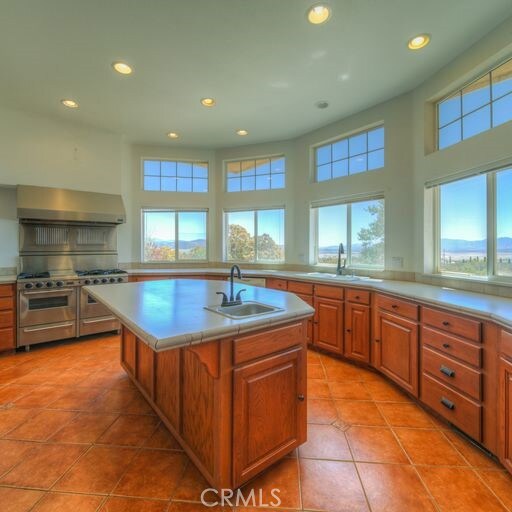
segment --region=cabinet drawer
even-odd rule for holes
[[[5,329],[0,329],[0,351],[5,350],[11,350],[15,348],[14,335],[14,328],[7,328]]]
[[[285,349],[302,344],[305,338],[304,326],[302,322],[293,325],[282,327],[259,333],[238,338],[234,340],[233,349],[233,361],[235,365],[259,358],[269,354],[273,354]]]
[[[0,297],[12,297],[14,294],[14,287],[11,285],[0,285]]]
[[[422,355],[422,365],[423,371],[429,373],[450,386],[452,386],[465,393],[476,400],[481,400],[482,380],[482,373],[471,368],[450,358],[440,354],[423,346]]]
[[[344,290],[342,287],[338,287],[322,285],[315,285],[315,296],[334,299],[343,300],[344,294]]]
[[[273,278],[269,278],[267,279],[266,280],[266,287],[269,288],[283,290],[287,290],[287,281],[283,279]]]
[[[460,429],[477,441],[481,441],[482,406],[427,375],[422,374],[422,387],[421,398],[423,402]]]
[[[0,311],[0,328],[14,327],[14,315],[12,311]]]
[[[422,307],[422,317],[423,323],[427,324],[442,330],[448,332],[479,342],[481,341],[481,337],[482,325],[480,321],[475,320],[438,310],[433,309],[426,307]]]
[[[383,295],[377,295],[377,299],[376,303],[378,308],[385,310],[412,320],[418,320],[419,316],[419,306],[413,303]]]
[[[500,336],[500,352],[507,357],[512,360],[512,334],[504,330],[502,330]]]
[[[362,290],[350,289],[346,289],[346,300],[350,302],[358,303],[368,305],[370,304],[370,292]]]
[[[311,295],[313,294],[313,284],[309,283],[294,281],[289,281],[288,284],[288,288],[287,288],[289,292],[300,294]]]
[[[478,368],[482,366],[482,349],[481,347],[451,335],[424,326],[422,329],[422,344],[432,347],[442,353],[458,359]],[[512,338],[511,343],[512,346]]]
[[[13,310],[14,308],[14,298],[12,297],[0,297],[0,310]]]

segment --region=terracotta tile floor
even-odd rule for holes
[[[42,511],[61,512],[101,511],[106,512],[193,512],[206,509],[199,504],[201,491],[209,486],[132,385],[119,364],[119,339],[111,336],[33,348],[32,352],[0,357],[0,512]],[[427,413],[387,380],[371,371],[310,351],[308,355],[308,442],[244,487],[244,491],[261,490],[264,500],[270,501],[272,488],[279,488],[282,510],[403,512],[426,511],[495,511],[512,510],[512,478],[494,461],[440,421]]]

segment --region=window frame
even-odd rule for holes
[[[272,206],[270,207],[259,207],[237,208],[223,209],[223,262],[237,264],[285,264],[286,260],[286,206]],[[258,221],[257,211],[274,211],[279,210],[283,212],[283,221],[284,219],[283,234],[284,239],[283,248],[283,260],[257,260],[257,253]],[[228,259],[227,250],[227,239],[229,231],[228,220],[228,214],[237,212],[252,212],[254,220],[254,249],[255,259],[251,261]]]
[[[194,208],[180,207],[176,208],[162,207],[154,207],[141,207],[141,241],[140,245],[141,249],[141,261],[144,263],[169,263],[176,264],[180,263],[209,262],[209,235],[210,231],[209,220],[209,208]],[[175,260],[145,260],[145,212],[171,212],[175,213],[174,225],[175,243],[175,253],[176,257]],[[183,259],[179,257],[179,248],[177,251],[176,249],[179,245],[179,212],[201,213],[205,213],[206,218],[205,229],[206,238],[205,243],[206,254],[204,259]]]
[[[264,192],[276,190],[279,191],[283,191],[286,189],[287,181],[287,159],[285,153],[274,154],[261,156],[242,158],[229,159],[223,161],[223,172],[224,192],[228,194],[232,194],[252,192]],[[241,163],[254,161],[268,159],[270,168],[268,175],[272,177],[271,165],[272,167],[272,160],[276,160],[282,158],[284,161],[284,173],[275,173],[284,175],[284,186],[279,188],[271,188],[259,189],[255,188],[250,190],[241,190],[231,191],[228,190],[228,165],[231,163]],[[242,178],[240,175],[240,182]]]
[[[485,170],[481,170],[438,182],[430,186],[433,190],[432,198],[433,204],[433,222],[434,230],[433,237],[434,241],[433,246],[434,253],[433,262],[433,275],[446,278],[465,279],[480,281],[512,284],[512,276],[503,275],[497,274],[498,263],[497,244],[497,231],[498,227],[497,216],[497,174],[502,171],[512,170],[512,159],[506,163],[504,162],[497,167],[494,166]],[[486,176],[486,199],[487,203],[486,214],[487,246],[486,244],[487,256],[487,274],[483,276],[468,273],[444,271],[441,270],[441,217],[440,186],[473,177],[483,174]]]
[[[459,87],[442,96],[434,102],[435,110],[435,151],[441,151],[457,145],[464,141],[491,130],[505,123],[494,126],[493,104],[497,101],[512,95],[512,91],[493,98],[493,72],[508,63],[512,61],[512,56],[508,56],[497,64],[467,81],[466,81]],[[463,90],[487,76],[489,79],[489,101],[463,114]],[[464,118],[488,106],[490,110],[489,117],[489,128],[467,138],[463,137],[464,133],[463,122]],[[441,104],[448,99],[457,95],[459,96],[460,106],[460,116],[441,126],[439,113]],[[458,121],[460,121],[460,133],[461,137],[459,141],[453,144],[440,148],[440,130]],[[511,122],[511,120],[505,122]]]
[[[385,123],[381,120],[380,122],[327,140],[318,143],[311,146],[312,154],[312,179],[313,183],[322,183],[345,178],[352,176],[380,170],[384,169],[386,164],[386,136]],[[350,156],[350,151],[346,159],[348,167],[346,176],[332,177],[332,164],[345,159],[332,160],[332,146],[337,143],[346,140],[348,145],[349,139],[364,134],[366,135],[366,151],[355,155]],[[321,148],[326,146],[331,146],[331,158],[330,162],[331,168],[331,178],[319,181],[318,176],[317,151]],[[374,150],[368,151],[368,133],[379,128],[384,129],[384,142],[382,148],[378,148]],[[350,159],[361,155],[366,155],[366,170],[350,174]],[[383,166],[372,169],[368,169],[368,154],[381,150],[384,152],[383,159]]]
[[[204,195],[210,193],[210,160],[204,160],[195,159],[175,158],[149,157],[142,156],[140,163],[140,187],[143,192],[152,193],[177,194],[199,194]],[[169,191],[161,189],[161,179],[162,177],[160,169],[160,190],[148,190],[144,188],[144,180],[145,176],[144,165],[145,161],[156,161],[160,162],[160,167],[162,162],[172,162],[178,164],[178,163],[195,164],[205,164],[207,168],[207,179],[206,177],[207,191],[202,192],[191,190],[192,191]],[[195,179],[192,175],[191,180]],[[192,182],[192,188],[193,190],[193,180]],[[204,178],[196,178],[199,179],[206,179]]]
[[[345,248],[346,268],[358,270],[386,271],[385,255],[386,243],[386,236],[384,236],[384,261],[383,265],[368,265],[352,264],[352,204],[371,201],[384,201],[384,211],[386,207],[386,200],[384,194],[374,194],[374,195],[346,198],[315,204],[310,205],[311,228],[313,243],[311,255],[312,259],[312,264],[319,267],[336,267],[335,263],[323,263],[318,261],[319,243],[318,214],[319,208],[333,206],[347,206],[347,213],[346,218],[347,224],[346,228],[347,238],[347,242]],[[385,232],[386,214],[384,212],[384,232]]]

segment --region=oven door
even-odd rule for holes
[[[21,327],[45,324],[53,324],[61,322],[67,322],[76,319],[77,309],[77,297],[75,288],[60,288],[58,289],[21,291],[19,298],[19,326]]]
[[[101,317],[111,316],[112,314],[108,308],[100,303],[99,303],[92,297],[81,287],[80,294],[80,318],[83,319]]]

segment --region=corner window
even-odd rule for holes
[[[437,103],[437,121],[438,149],[446,148],[506,122],[512,120],[512,59],[511,59],[478,78],[469,84]]]
[[[316,181],[319,182],[334,179],[380,168],[384,166],[384,127],[383,126],[367,131],[366,131],[315,148],[315,171]]]
[[[347,266],[380,268],[384,268],[384,199],[372,199],[363,201],[315,207],[312,209],[316,234],[315,253],[315,263],[323,265],[337,265],[338,247],[341,242],[344,247]]]
[[[143,159],[143,190],[148,191],[175,192],[197,192],[204,193],[208,192],[208,162],[203,162]]]
[[[226,162],[226,188],[227,192],[235,192],[260,190],[281,189],[285,188],[285,179],[286,165],[284,156],[273,157],[233,161]]]
[[[225,227],[225,261],[263,263],[284,263],[284,209],[260,209],[262,210],[230,211],[224,213]]]
[[[168,262],[191,261],[207,261],[207,211],[191,211],[164,209],[142,209],[143,243],[142,251],[144,262]]]
[[[467,276],[497,278],[512,277],[512,203],[509,198],[512,187],[512,168],[505,168],[435,186],[434,196],[436,204],[434,211],[437,216],[437,233],[436,272]]]

